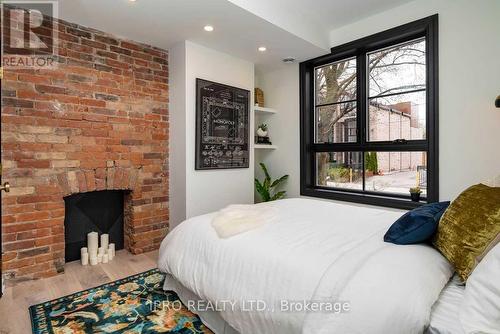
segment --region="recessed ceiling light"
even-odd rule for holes
[[[136,2],[138,0],[129,0],[129,2]]]
[[[206,25],[204,28],[204,30],[208,32],[212,32],[214,29],[214,27],[210,25]]]
[[[264,46],[260,46],[258,49],[258,51],[263,52],[264,52],[268,49]]]

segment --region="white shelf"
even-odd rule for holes
[[[275,109],[263,107],[258,106],[254,106],[254,112],[257,114],[274,114],[278,112]]]
[[[254,147],[256,149],[268,149],[272,150],[277,149],[277,146],[273,145],[263,144],[255,144]]]

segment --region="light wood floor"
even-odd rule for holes
[[[28,310],[29,306],[54,299],[100,285],[157,267],[158,251],[137,255],[133,255],[124,250],[117,252],[116,256],[111,263],[82,267],[79,262],[66,263],[65,273],[55,277],[33,281],[20,282],[6,288],[4,295],[0,300],[0,334],[26,334],[31,333],[31,324]]]

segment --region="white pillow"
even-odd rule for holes
[[[500,174],[493,178],[484,182],[481,182],[484,184],[491,187],[500,187]]]
[[[488,252],[484,258],[478,265],[467,280],[463,302],[459,314],[460,321],[464,329],[466,334],[476,333],[500,334],[500,244],[497,244],[492,250]]]

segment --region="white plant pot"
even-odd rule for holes
[[[258,128],[257,131],[257,135],[260,137],[266,137],[268,133],[267,131],[264,131],[260,128]]]

